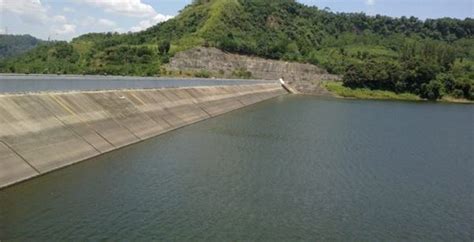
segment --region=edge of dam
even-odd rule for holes
[[[160,135],[173,130],[288,93],[281,85],[276,84],[260,84],[226,85],[203,87],[192,87],[95,91],[47,92],[19,94],[0,94],[0,189],[4,188],[101,155]]]

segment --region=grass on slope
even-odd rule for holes
[[[393,100],[399,100],[416,101],[423,100],[415,94],[405,93],[397,93],[389,91],[373,90],[366,88],[360,88],[352,89],[344,86],[339,82],[327,82],[323,85],[331,92],[339,96],[348,98],[365,99]]]
[[[204,24],[198,31],[199,34],[203,34],[207,32],[212,32],[216,28],[224,28],[226,27],[222,22],[224,16],[223,15],[227,12],[231,11],[232,9],[240,6],[237,0],[223,0],[219,1],[211,1],[208,14],[208,18],[205,22]]]

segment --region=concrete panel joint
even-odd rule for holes
[[[257,84],[226,86],[196,87],[135,90],[67,92],[0,95],[0,188],[8,186],[67,166],[164,133],[169,131],[287,93],[279,83],[273,84]]]

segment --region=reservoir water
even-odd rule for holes
[[[474,164],[473,143],[474,105],[338,100],[288,96],[268,101],[174,131],[152,139],[0,191],[0,240],[126,240],[172,240],[237,241],[272,240],[295,241],[304,240],[343,241],[474,241]]]
[[[132,77],[110,76],[80,76],[48,75],[0,75],[0,93],[15,93],[28,92],[51,91],[59,91],[78,90],[82,91],[99,90],[124,89],[168,88],[173,87],[200,86],[231,85],[238,85],[251,83],[270,83],[275,81],[255,80],[243,80],[221,79],[200,79],[198,78],[182,79],[147,77]]]

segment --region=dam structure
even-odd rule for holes
[[[145,89],[94,91],[63,91],[17,94],[0,94],[0,189],[17,183],[100,155],[153,137],[178,128],[288,93],[278,82],[270,84],[253,84],[193,87]]]

